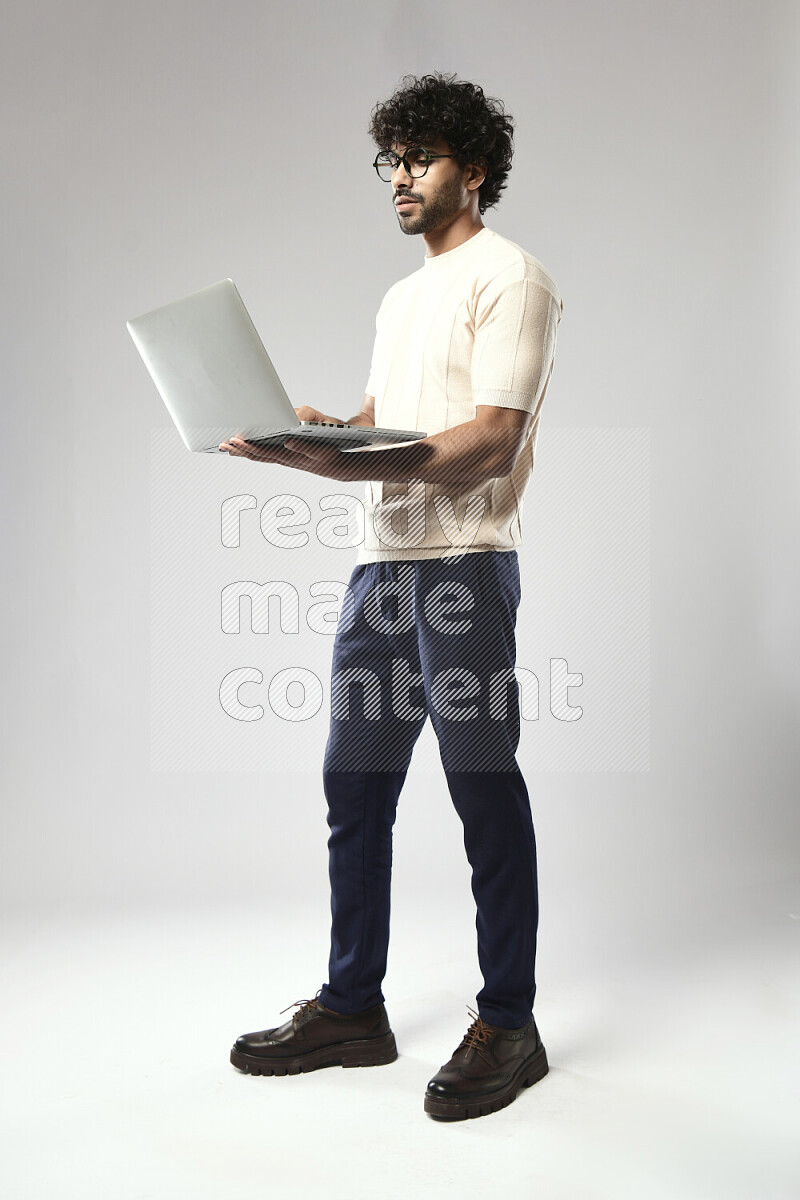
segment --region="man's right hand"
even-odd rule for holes
[[[294,409],[299,420],[304,421],[317,421],[341,423],[341,418],[326,415],[310,406],[305,405]]]
[[[339,424],[348,424],[360,426],[374,426],[374,421],[363,410],[354,417],[347,420],[341,418],[326,415],[310,406],[303,406],[294,409],[299,420],[331,422]]]

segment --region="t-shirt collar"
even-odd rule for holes
[[[474,248],[474,243],[479,243],[485,239],[485,235],[490,234],[488,227],[484,226],[480,231],[450,250],[434,256],[424,256],[423,263],[426,268],[437,268],[443,264],[452,263],[455,259],[465,254],[469,248]]]

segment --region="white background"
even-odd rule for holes
[[[4,661],[2,892],[7,915],[8,1189],[14,1196],[258,1196],[276,1179],[293,1195],[374,1195],[373,1140],[392,1142],[384,1195],[489,1194],[496,1169],[525,1196],[613,1196],[716,1196],[794,1196],[788,1134],[796,1107],[798,875],[798,237],[798,13],[792,3],[420,3],[54,3],[7,2],[2,22],[2,304]],[[503,1112],[445,1130],[422,1115],[423,1085],[459,1042],[479,983],[472,901],[460,827],[433,755],[412,766],[396,823],[392,947],[384,989],[402,1057],[390,1068],[249,1080],[226,1063],[236,1034],[273,1024],[291,999],[312,996],[326,977],[329,917],[324,799],[314,770],[279,753],[275,768],[220,750],[215,764],[151,769],[151,442],[173,427],[124,327],[127,319],[228,275],[236,280],[293,401],[348,418],[362,401],[378,304],[389,284],[421,265],[423,242],[401,235],[366,132],[370,111],[409,71],[451,70],[502,98],[518,125],[509,188],[483,221],[539,258],[556,278],[565,303],[520,552],[525,643],[546,659],[563,651],[537,631],[537,588],[569,595],[575,637],[609,593],[578,512],[607,523],[596,455],[624,429],[647,432],[650,478],[646,765],[620,770],[580,753],[537,765],[535,734],[525,729],[522,755],[539,847],[541,911],[536,1011],[552,1074]],[[267,466],[263,493],[302,491],[310,477]],[[207,459],[198,465],[250,480],[259,465]],[[184,666],[206,653],[201,624]],[[581,445],[591,471],[571,464],[568,446]],[[307,1154],[325,1121],[322,1158]],[[40,1156],[45,1130],[56,1153]]]

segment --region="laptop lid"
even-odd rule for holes
[[[265,437],[300,426],[299,420],[233,281],[230,277],[127,322],[127,328],[188,450],[217,450],[219,443],[235,435],[247,438]]]

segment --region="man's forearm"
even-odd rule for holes
[[[485,429],[472,420],[405,446],[346,456],[354,465],[353,480],[371,480],[391,482],[406,482],[412,478],[432,483],[459,484],[478,484],[509,473],[509,447],[497,445],[487,446]]]
[[[349,419],[346,423],[352,425],[374,427],[374,422],[370,416],[362,410],[356,416]]]
[[[511,474],[517,452],[518,432],[512,428],[488,431],[486,421],[477,418],[406,445],[379,450],[367,449],[361,452],[345,453],[331,445],[324,446],[289,435],[280,447],[264,447],[249,443],[238,436],[220,444],[220,448],[239,456],[279,463],[343,482],[380,481],[407,483],[412,479],[458,487],[479,486],[490,480]],[[362,411],[363,423],[373,425],[369,415]]]

